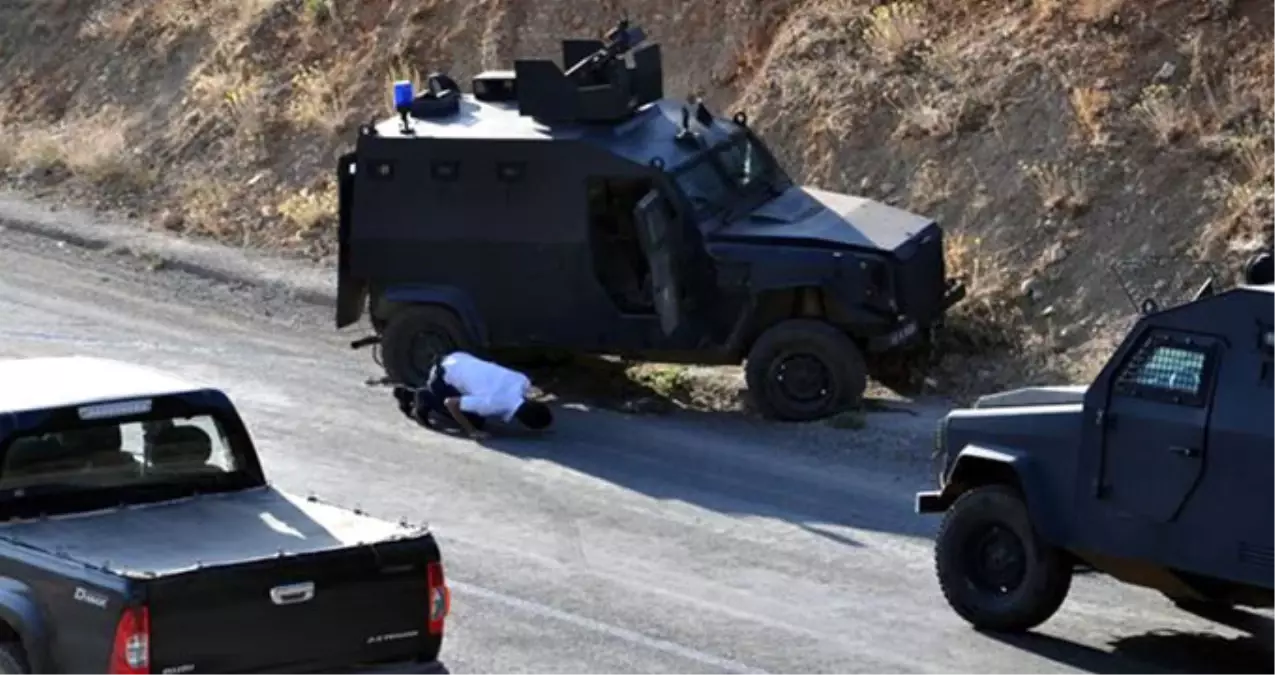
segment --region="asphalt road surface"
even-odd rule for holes
[[[368,354],[344,347],[353,336],[333,331],[329,311],[248,288],[234,288],[178,273],[152,271],[134,257],[85,250],[14,232],[0,232],[0,358],[78,353],[146,362],[224,386],[240,405],[260,445],[267,472],[281,489],[321,496],[387,518],[429,522],[441,543],[455,599],[442,657],[453,672],[1254,672],[1272,672],[1269,652],[1234,631],[1179,613],[1158,595],[1089,576],[1080,577],[1061,612],[1034,635],[1008,641],[970,631],[944,604],[933,576],[930,539],[938,522],[912,514],[912,492],[929,481],[924,463],[899,458],[929,451],[931,420],[890,413],[874,415],[865,431],[799,432],[790,427],[710,417],[641,417],[563,408],[557,430],[545,438],[504,438],[480,444],[422,430],[400,417],[387,390],[363,386],[377,371]]]

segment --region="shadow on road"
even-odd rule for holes
[[[526,431],[514,425],[491,424],[492,435],[480,445],[522,459],[545,460],[655,498],[678,501],[727,514],[771,517],[790,522],[824,539],[848,546],[864,545],[852,536],[834,529],[840,526],[930,538],[938,523],[912,512],[912,494],[927,479],[921,471],[911,475],[883,470],[832,468],[809,457],[788,456],[757,423],[741,422],[728,432],[707,427],[693,419],[635,417],[555,407],[555,429],[545,434]]]
[[[1096,673],[1135,673],[1158,672],[1193,673],[1271,673],[1275,667],[1270,647],[1260,639],[1246,635],[1229,638],[1215,634],[1162,630],[1114,639],[1110,644],[1113,652],[1107,652],[1060,638],[1039,633],[1008,635],[984,633],[989,637],[1073,668]]]

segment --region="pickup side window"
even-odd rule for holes
[[[0,473],[0,490],[22,490],[47,486],[61,490],[80,488],[116,488],[177,481],[198,476],[235,473],[239,469],[227,435],[216,419],[205,414],[186,418],[115,422],[106,421],[96,425],[15,438],[4,453]]]
[[[1146,337],[1118,375],[1115,388],[1116,394],[1193,407],[1205,406],[1211,377],[1216,366],[1216,358],[1209,342],[1195,340],[1171,333],[1154,331]]]

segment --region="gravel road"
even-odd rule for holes
[[[480,444],[422,430],[398,415],[388,391],[362,385],[376,370],[367,353],[345,348],[352,335],[333,331],[329,310],[262,288],[217,282],[175,271],[153,271],[144,259],[108,250],[93,251],[8,229],[0,232],[0,358],[79,353],[145,362],[225,387],[240,405],[261,447],[267,472],[281,489],[314,494],[384,517],[430,523],[440,541],[454,589],[454,608],[442,656],[453,672],[1272,672],[1269,653],[1230,630],[1181,614],[1155,594],[1094,577],[1081,577],[1064,609],[1034,636],[1009,641],[969,630],[944,604],[933,576],[930,539],[938,522],[912,513],[912,492],[929,483],[927,459],[935,406],[920,406],[920,414],[874,413],[863,431],[787,427],[712,415],[636,417],[582,408],[562,408],[557,431],[543,438],[505,437]]]

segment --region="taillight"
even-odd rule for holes
[[[428,620],[428,632],[432,635],[443,635],[445,619],[449,612],[450,606],[450,592],[446,584],[442,562],[432,562],[427,565],[427,588],[429,605]]]
[[[149,653],[149,614],[146,606],[126,608],[118,620],[110,663],[109,673],[125,673],[134,674],[150,672]]]

